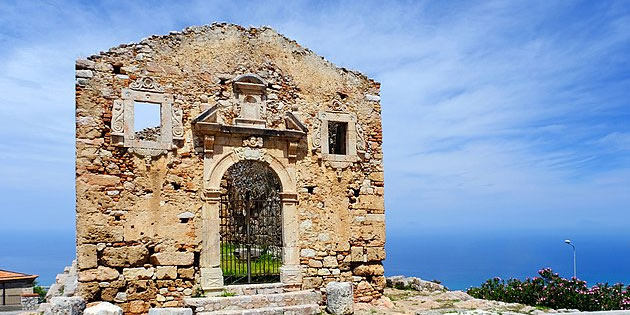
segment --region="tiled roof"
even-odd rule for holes
[[[38,277],[38,275],[32,275],[21,273],[4,270],[0,269],[0,282],[5,281],[17,280],[28,279],[34,279]]]

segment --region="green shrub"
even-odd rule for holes
[[[47,293],[47,291],[46,289],[39,285],[37,281],[34,281],[33,286],[33,291],[34,293],[39,295],[39,299],[40,303],[44,301]]]
[[[630,310],[630,285],[625,287],[620,283],[611,286],[606,283],[601,283],[589,288],[585,282],[576,278],[566,279],[561,277],[549,268],[538,270],[540,277],[528,278],[523,281],[516,279],[503,280],[498,277],[488,280],[479,287],[468,288],[467,293],[473,297],[514,303],[520,303],[533,306],[547,307],[557,309],[563,308],[568,309],[577,309],[583,311],[622,310]]]

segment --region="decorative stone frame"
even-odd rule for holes
[[[296,179],[295,169],[287,164],[289,160],[282,156],[274,156],[263,147],[262,137],[251,136],[243,138],[243,147],[232,147],[228,145],[222,145],[220,149],[223,154],[216,156],[207,153],[204,159],[204,204],[202,210],[202,249],[200,258],[201,280],[201,286],[204,291],[211,292],[221,291],[224,285],[220,261],[221,257],[220,250],[220,182],[228,168],[234,164],[244,160],[254,160],[264,162],[277,174],[282,186],[281,196],[282,210],[282,236],[283,248],[282,267],[280,267],[280,278],[285,287],[299,289],[302,281],[299,253],[299,222],[297,206]],[[282,141],[274,139],[270,141]]]
[[[250,126],[255,127],[260,127],[264,128],[266,125],[265,114],[266,116],[266,88],[267,84],[262,78],[255,74],[248,73],[248,74],[241,75],[233,79],[233,88],[234,94],[239,103],[240,109],[239,116],[235,118],[236,125]]]
[[[202,139],[204,163],[203,170],[203,189],[202,226],[200,230],[201,241],[200,266],[201,273],[200,286],[206,292],[221,292],[224,287],[223,276],[220,264],[221,257],[220,246],[220,183],[226,171],[234,164],[244,160],[253,160],[265,163],[276,173],[281,182],[282,224],[282,265],[280,269],[280,279],[286,290],[299,289],[302,283],[302,273],[299,254],[299,214],[297,208],[298,199],[296,191],[296,162],[298,154],[298,143],[307,136],[308,130],[294,113],[285,112],[286,129],[273,129],[265,128],[264,123],[260,124],[247,118],[243,121],[237,121],[235,125],[226,125],[218,122],[218,105],[208,108],[192,120],[193,133]],[[258,95],[264,108],[266,82],[252,73],[236,77],[233,82],[237,99],[241,100],[243,95]]]
[[[321,159],[328,162],[335,168],[346,167],[359,160],[358,153],[364,153],[358,150],[364,148],[364,143],[361,130],[355,115],[350,113],[324,111],[320,111],[316,117],[313,135],[313,150],[318,151],[321,155]],[[346,154],[329,154],[328,128],[329,122],[338,122],[347,123],[346,138]]]
[[[121,99],[114,100],[112,111],[111,131],[112,143],[119,146],[130,148],[130,151],[138,153],[147,156],[153,156],[165,153],[169,150],[174,148],[173,140],[184,140],[184,133],[182,121],[182,111],[173,105],[173,95],[165,93],[163,88],[150,77],[142,77],[130,84],[129,88],[123,88]],[[152,141],[136,139],[134,127],[134,102],[152,103],[160,107],[160,134],[157,141]]]

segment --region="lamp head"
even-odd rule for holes
[[[568,239],[564,241],[566,244],[571,244],[571,240]]]

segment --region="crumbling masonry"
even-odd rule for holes
[[[117,303],[127,313],[145,313],[151,307],[183,306],[185,297],[222,292],[226,286],[258,281],[280,282],[286,291],[312,288],[319,291],[332,281],[353,282],[356,301],[368,302],[379,298],[386,283],[382,263],[385,258],[384,183],[379,84],[359,73],[338,67],[269,28],[245,28],[228,24],[214,24],[151,37],[134,44],[125,44],[76,62],[76,183],[78,293],[88,301],[102,300]],[[266,226],[279,236],[262,238],[267,244],[240,242],[241,249],[234,248],[250,225],[259,230],[248,237],[266,233],[264,222],[253,207],[237,209],[237,205],[252,205],[249,192],[231,191],[226,175],[237,164],[244,167],[251,163],[278,177],[272,195],[257,195],[277,224]],[[156,127],[139,130],[139,106],[148,104],[160,112]],[[264,268],[265,276],[254,279],[258,271],[245,272],[226,269],[230,263],[240,268],[260,268],[262,257],[278,265]],[[234,243],[225,243],[231,237]]]

